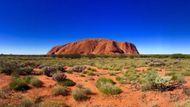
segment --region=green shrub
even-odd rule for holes
[[[112,80],[111,79],[102,77],[103,78],[99,78],[97,81],[97,83],[101,82],[102,83],[107,83],[114,84],[116,83]]]
[[[60,81],[64,81],[66,79],[66,75],[64,73],[58,72],[59,73],[55,73],[53,76],[53,80]]]
[[[66,87],[61,86],[57,86],[52,89],[52,94],[55,96],[61,95],[65,96],[68,95],[68,92]]]
[[[15,71],[20,75],[28,75],[32,74],[33,68],[31,67],[20,67]]]
[[[30,67],[37,67],[41,64],[39,63],[35,61],[36,62],[33,61],[31,62],[25,62],[20,64],[20,66],[27,67],[27,66]]]
[[[42,87],[43,83],[42,81],[35,77],[31,79],[30,82],[32,86],[40,88],[38,87]]]
[[[77,87],[72,93],[73,98],[77,101],[81,101],[89,99],[88,95],[92,93],[91,92],[90,89],[86,88],[81,85],[79,86],[77,86]]]
[[[176,71],[173,71],[165,75],[171,76],[173,78],[171,79],[179,83],[184,83],[185,82],[184,77],[182,74]]]
[[[184,76],[190,76],[190,70],[187,70],[182,73]]]
[[[61,81],[58,81],[58,84],[64,86],[72,86],[76,85],[76,83],[69,79],[65,79]]]
[[[155,72],[151,72],[151,71],[149,72],[145,75],[144,80],[141,85],[141,87],[143,91],[148,90],[158,90],[160,91],[171,90],[176,87],[171,83],[172,77],[173,76],[160,76]]]
[[[137,83],[138,81],[138,76],[140,76],[136,73],[135,68],[130,68],[127,72],[126,71],[124,75],[127,80],[131,83]]]
[[[29,89],[29,87],[26,81],[20,78],[13,78],[10,83],[9,85],[11,89],[18,91],[24,91]]]
[[[123,91],[121,89],[115,86],[114,87],[114,83],[111,79],[103,78],[99,78],[96,83],[96,86],[99,91],[107,95],[112,95],[119,94]]]
[[[156,77],[156,78],[153,84],[153,86],[154,88],[162,91],[162,90],[166,90],[168,88],[173,87],[169,85],[171,84],[169,83],[172,79],[172,77],[170,76],[160,76]]]
[[[126,77],[116,77],[116,79],[119,83],[124,84],[128,84],[129,82]]]
[[[13,72],[18,68],[18,64],[15,62],[6,62],[0,61],[0,70],[3,74],[4,73],[8,75],[12,74],[12,72]]]
[[[28,84],[32,83],[31,82],[31,79],[36,78],[33,76],[24,76],[22,79]],[[17,76],[17,78],[18,78],[18,77]]]

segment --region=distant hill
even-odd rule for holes
[[[80,40],[63,45],[59,46],[56,46],[51,49],[48,53],[48,55],[53,55],[70,54],[87,54],[85,55],[92,54],[98,54],[96,55],[105,54],[121,54],[134,55],[138,55],[139,53],[135,45],[131,43],[125,42],[119,42],[108,39],[96,38],[92,38],[94,39],[88,39]]]

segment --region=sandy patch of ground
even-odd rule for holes
[[[135,89],[135,88],[128,84],[119,84],[117,81],[117,85],[121,88],[123,92],[121,94],[112,96],[107,96],[100,93],[97,89],[95,85],[96,81],[99,77],[105,77],[113,79],[116,83],[115,77],[117,76],[110,76],[108,71],[106,70],[98,70],[98,72],[102,75],[98,76],[87,76],[83,77],[78,73],[66,74],[68,78],[72,80],[78,84],[82,84],[85,87],[89,88],[94,94],[90,95],[91,98],[89,100],[80,102],[75,101],[72,97],[71,93],[70,91],[70,95],[66,96],[52,96],[51,91],[54,86],[56,86],[56,83],[52,78],[41,75],[37,77],[44,83],[42,88],[33,88],[25,92],[21,93],[22,95],[27,96],[33,98],[36,96],[44,96],[44,97],[46,101],[50,101],[54,100],[64,102],[72,107],[150,107],[154,105],[159,105],[159,107],[175,107],[176,103],[176,102],[171,101],[171,97],[172,95],[176,95],[179,97],[179,101],[185,99],[185,95],[182,93],[182,89],[177,89],[173,91],[161,92],[155,91],[151,91],[143,92],[140,90]],[[11,79],[11,77],[3,74],[0,74],[0,88],[4,87],[8,85]],[[186,79],[187,83],[185,85],[186,87],[190,87],[190,79],[188,76]],[[76,87],[69,87],[69,90],[71,91]],[[139,70],[143,70],[148,68],[139,68]],[[160,70],[161,72],[165,72],[164,70]]]

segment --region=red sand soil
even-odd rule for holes
[[[27,91],[22,93],[25,96],[31,97],[32,98],[36,96],[44,96],[46,101],[60,101],[65,103],[71,106],[72,107],[98,107],[96,106],[103,107],[150,107],[155,104],[159,105],[159,107],[175,107],[176,102],[172,102],[170,96],[173,95],[178,95],[180,99],[179,100],[179,101],[183,101],[185,99],[185,95],[182,93],[182,89],[176,89],[173,91],[161,92],[155,91],[151,91],[143,92],[128,84],[119,84],[115,79],[116,76],[111,76],[109,75],[107,70],[100,70],[96,71],[99,72],[103,74],[104,75],[98,76],[89,76],[83,77],[78,73],[66,74],[68,78],[74,81],[78,84],[82,84],[85,87],[89,88],[94,94],[90,95],[91,98],[89,100],[80,102],[75,101],[72,97],[72,95],[66,96],[58,96],[56,97],[51,95],[51,90],[55,85],[56,87],[56,83],[52,78],[41,75],[37,77],[44,83],[44,84],[42,88],[33,88]],[[96,81],[99,77],[105,77],[113,79],[113,80],[118,83],[116,85],[121,88],[123,92],[121,94],[112,96],[107,96],[100,93],[97,89],[95,85]],[[7,86],[11,78],[10,77],[3,74],[0,74],[0,87],[2,87]],[[187,83],[184,85],[190,87],[190,77],[186,78]],[[68,89],[72,90],[76,87],[71,87]]]

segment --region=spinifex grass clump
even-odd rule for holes
[[[41,87],[42,87],[43,83],[43,82],[36,77],[33,77],[30,81],[31,85],[38,88]]]
[[[21,107],[33,107],[34,105],[34,104],[33,100],[32,100],[28,98],[23,98],[18,106]]]
[[[64,96],[68,95],[68,91],[66,87],[61,86],[57,86],[52,89],[52,94],[55,96],[61,95]]]
[[[124,84],[126,84],[130,83],[126,77],[124,75],[123,77],[117,76],[116,79],[119,83]]]
[[[72,93],[73,98],[77,101],[81,101],[89,99],[89,96],[88,95],[92,93],[90,89],[86,88],[81,85],[78,85],[77,87]]]
[[[115,84],[113,81],[113,80],[106,78],[99,78],[96,83],[96,86],[98,90],[104,94],[108,95],[112,95],[119,94],[123,91],[121,89],[113,85]]]
[[[136,72],[134,67],[130,67],[132,68],[129,68],[129,70],[125,72],[124,77],[126,78],[124,79],[128,79],[126,80],[130,83],[137,83],[138,81],[138,79],[140,75]]]
[[[75,86],[77,84],[75,82],[70,79],[65,79],[61,81],[58,81],[58,84],[64,86]]]
[[[136,84],[140,81],[141,77],[141,74],[137,72],[136,72],[134,67],[130,67],[129,70],[125,71],[123,76],[120,76],[116,77],[116,79],[119,83],[124,84]]]
[[[12,78],[12,79],[9,85],[11,89],[18,91],[24,91],[29,89],[31,87],[28,86],[28,82],[26,80],[19,78],[16,77]]]

